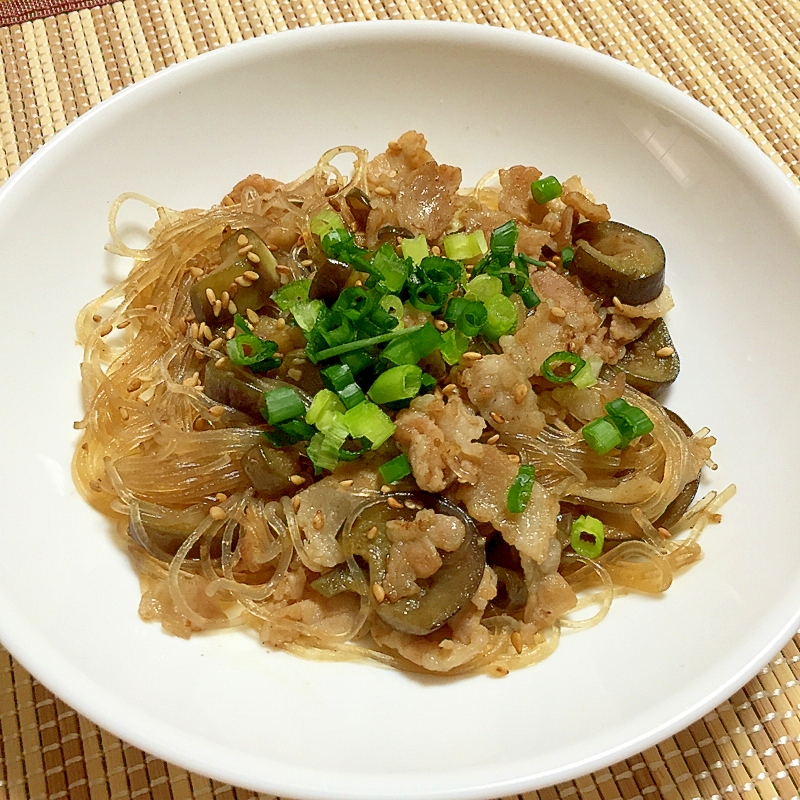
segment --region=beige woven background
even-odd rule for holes
[[[0,181],[9,176],[36,148],[80,114],[128,84],[176,62],[241,39],[305,25],[377,18],[448,19],[516,28],[566,40],[625,61],[683,89],[743,131],[796,183],[800,180],[798,140],[800,132],[800,0],[747,0],[731,3],[712,0],[405,0],[126,0],[55,15],[53,11],[93,4],[94,0],[6,0],[0,3]],[[611,800],[635,798],[785,800],[798,797],[800,778],[800,634],[766,668],[730,700],[681,733],[632,758],[581,779],[521,796],[523,800],[567,798]],[[187,800],[197,798],[228,800],[267,796],[223,785],[166,763],[118,740],[63,704],[0,648],[0,800],[121,799]]]

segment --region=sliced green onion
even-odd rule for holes
[[[487,318],[482,330],[484,336],[490,339],[495,340],[506,334],[513,333],[517,325],[517,310],[512,300],[501,293],[487,299],[484,304],[487,312]]]
[[[447,235],[443,239],[443,244],[446,256],[450,259],[462,261],[468,261],[479,257],[487,253],[489,248],[486,242],[485,235],[481,229],[469,233],[460,232]]]
[[[371,355],[363,350],[356,350],[342,355],[342,360],[350,369],[355,378],[366,370],[375,365],[376,361]]]
[[[384,484],[393,484],[411,474],[412,470],[406,454],[402,454],[384,463],[379,469],[380,476]]]
[[[338,391],[338,395],[347,410],[357,405],[365,400],[365,396],[360,386],[354,382],[353,382]]]
[[[441,336],[430,322],[426,322],[425,324],[414,329],[405,329],[412,332],[410,336],[399,338],[387,346],[381,353],[381,357],[395,364],[415,364],[421,359],[426,357],[441,345]]]
[[[600,357],[595,355],[589,355],[585,361],[584,366],[572,373],[572,384],[581,389],[588,388],[596,384],[600,372],[604,363]]]
[[[319,427],[319,421],[327,414],[333,411],[341,413],[345,412],[345,406],[337,395],[332,391],[328,389],[322,389],[315,395],[309,408],[305,413],[305,421],[310,424]]]
[[[339,295],[333,305],[332,310],[337,311],[355,324],[370,315],[375,305],[375,300],[372,293],[368,293],[363,287],[353,286],[344,289]]]
[[[318,431],[311,439],[306,450],[308,458],[311,460],[316,472],[318,473],[325,469],[333,471],[338,464],[341,445],[335,437],[328,436]]]
[[[301,416],[306,412],[305,405],[296,391],[290,387],[279,387],[265,393],[266,411],[267,421],[273,426]]]
[[[480,332],[487,320],[487,311],[482,301],[469,299],[462,297],[451,297],[443,315],[444,321],[454,324],[460,332],[469,337],[474,337]]]
[[[371,449],[376,449],[392,436],[396,429],[395,425],[380,407],[369,401],[365,401],[348,410],[344,416],[344,421],[352,437],[357,439],[365,438],[371,443]]]
[[[573,551],[584,558],[595,559],[602,554],[604,542],[604,527],[601,521],[588,515],[578,517],[572,524],[570,541]]]
[[[290,309],[296,323],[304,331],[310,331],[314,326],[324,306],[323,300],[305,300],[293,304]]]
[[[491,238],[491,249],[492,255],[498,258],[505,264],[509,263],[513,256],[515,247],[518,239],[518,230],[515,220],[510,220],[492,231]]]
[[[277,343],[269,340],[263,340],[251,333],[240,333],[232,339],[226,342],[226,352],[231,362],[237,366],[248,366],[254,371],[267,371],[281,366],[281,361],[274,357],[278,349]]]
[[[379,303],[380,307],[397,319],[399,328],[402,329],[404,325],[403,319],[405,311],[404,304],[400,297],[394,294],[387,294],[382,297]]]
[[[585,366],[585,361],[576,354],[565,351],[559,351],[548,356],[543,363],[540,371],[542,376],[553,383],[562,384],[570,382],[575,374]],[[560,364],[568,364],[572,367],[567,375],[558,375],[554,371]]]
[[[333,230],[346,230],[346,227],[341,217],[336,212],[331,209],[323,209],[310,220],[309,226],[312,233],[320,237],[324,236]]]
[[[422,328],[422,324],[400,330],[396,330],[380,335],[357,340],[337,346],[328,348],[317,352],[308,352],[309,358],[313,363],[354,351],[391,341],[395,339],[409,335]]]
[[[263,435],[274,447],[283,447],[291,445],[301,441],[309,440],[316,432],[314,428],[301,419],[297,418],[278,425],[271,431],[264,432]]]
[[[507,510],[511,513],[522,513],[527,508],[535,481],[535,469],[533,465],[521,465],[516,476],[511,485],[507,493],[506,504]]]
[[[574,249],[568,245],[567,247],[563,248],[561,252],[562,265],[566,268],[568,268],[570,263],[574,260]]]
[[[547,202],[561,196],[562,192],[562,187],[559,181],[553,175],[539,179],[531,184],[531,193],[534,200],[538,205],[542,205]]]
[[[358,440],[348,439],[340,449],[338,456],[340,461],[350,462],[354,461],[361,457],[368,449],[368,443],[365,444],[362,440]]]
[[[527,309],[534,308],[540,304],[540,299],[533,289],[529,282],[519,293],[519,294]]]
[[[642,409],[631,405],[621,398],[617,398],[605,405],[606,413],[619,430],[624,439],[628,442],[653,430],[654,424]]]
[[[614,423],[607,417],[602,417],[594,420],[583,427],[582,434],[584,439],[592,450],[601,455],[608,453],[611,449],[617,447],[622,443],[623,439],[622,435]]]
[[[397,293],[401,291],[408,277],[409,265],[397,255],[390,244],[384,243],[375,253],[372,262],[373,269],[381,275],[384,284],[390,292]]]
[[[422,369],[414,364],[404,364],[387,370],[378,377],[367,392],[368,397],[374,402],[381,405],[396,402],[413,398],[418,394],[421,388],[422,376]]]
[[[441,335],[440,351],[445,362],[451,366],[458,364],[465,352],[469,351],[470,345],[470,338],[455,329],[450,329]]]
[[[290,311],[295,304],[308,300],[311,281],[310,279],[299,279],[291,282],[272,294],[272,298],[278,307],[283,311]]]
[[[316,428],[326,436],[336,440],[338,442],[337,449],[342,445],[349,435],[349,431],[344,422],[344,414],[336,410],[328,410],[320,416],[316,423]]]
[[[401,243],[401,248],[404,258],[409,258],[414,265],[419,265],[425,257],[429,256],[429,249],[427,240],[424,235],[420,234],[412,239],[403,239]]]
[[[355,380],[352,372],[347,364],[335,364],[320,370],[320,376],[323,383],[327,389],[337,393]]]
[[[502,293],[502,281],[498,277],[488,274],[482,274],[469,281],[465,288],[465,296],[469,299],[476,299],[484,302],[490,298]]]

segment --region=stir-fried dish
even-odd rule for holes
[[[129,277],[84,308],[78,320],[85,410],[74,466],[75,483],[89,502],[113,521],[142,581],[141,616],[180,636],[222,627],[249,626],[266,645],[317,658],[369,657],[396,668],[454,674],[486,670],[496,675],[543,658],[556,646],[560,629],[595,624],[620,592],[662,593],[677,571],[700,559],[699,534],[734,488],[693,502],[714,441],[706,427],[696,432],[652,397],[678,377],[679,359],[663,317],[674,304],[665,282],[665,254],[657,238],[614,220],[575,176],[562,181],[525,165],[498,170],[471,189],[461,189],[461,169],[437,163],[420,133],[408,132],[374,158],[355,146],[327,151],[312,170],[289,184],[251,174],[210,210],[173,211],[149,202],[158,212],[149,247],[133,251],[117,236],[116,215],[127,194],[111,208],[111,251],[134,259]]]

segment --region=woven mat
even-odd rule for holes
[[[306,25],[377,18],[452,19],[528,30],[579,44],[628,62],[688,92],[748,135],[788,175],[800,183],[800,35],[800,0],[595,0],[210,0],[126,0],[105,4],[100,0],[0,0],[0,181],[8,176],[41,144],[76,117],[126,85],[171,64],[240,39]],[[746,798],[765,800],[797,798],[800,779],[800,633],[769,666],[727,702],[679,734],[634,757],[580,779],[521,796],[522,800],[580,797],[591,800],[663,797],[670,800]],[[62,703],[0,648],[0,800],[59,798],[185,800],[208,797],[229,800],[267,796],[223,785],[160,760],[118,740]]]

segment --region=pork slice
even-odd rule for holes
[[[439,164],[431,160],[409,173],[401,182],[398,189],[396,201],[396,208],[398,223],[416,234],[422,234],[430,241],[436,240],[445,232],[457,209],[456,194],[461,182],[461,169]]]
[[[506,507],[508,489],[516,476],[518,468],[498,448],[486,446],[480,468],[480,480],[473,485],[461,485],[457,491],[457,498],[465,504],[470,515],[477,521],[490,524],[503,535],[504,539],[521,553],[537,563],[542,563],[547,557],[551,541],[556,534],[556,525],[559,508],[559,502],[538,483],[534,484],[529,503],[521,514],[512,514]]]

